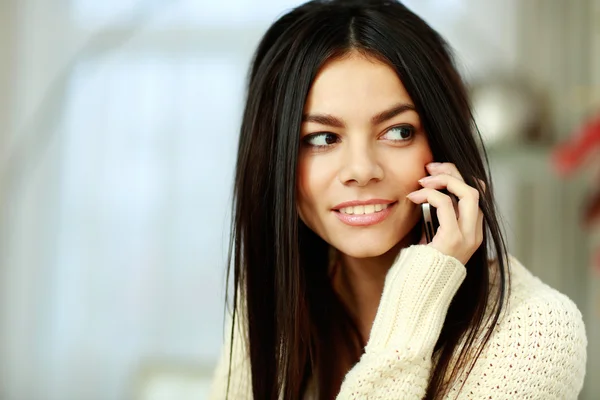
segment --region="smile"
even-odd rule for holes
[[[351,226],[368,226],[377,224],[383,221],[391,214],[392,210],[396,204],[396,202],[387,202],[383,203],[352,205],[333,210],[334,213],[339,220],[344,223]]]
[[[346,207],[339,210],[339,212],[346,214],[354,215],[371,214],[382,211],[388,207],[388,204],[375,204],[373,205],[364,205]]]

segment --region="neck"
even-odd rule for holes
[[[376,315],[384,286],[386,275],[401,249],[417,242],[420,235],[419,225],[400,242],[387,252],[379,256],[370,258],[354,258],[340,253],[339,266],[333,281],[334,288],[356,323],[364,343],[368,341],[372,325]]]

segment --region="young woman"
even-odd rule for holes
[[[215,377],[211,399],[385,399],[484,398],[575,399],[584,384],[587,340],[580,312],[568,298],[540,282],[507,253],[494,207],[492,186],[485,167],[464,86],[454,66],[448,46],[436,32],[403,5],[392,0],[334,1],[310,1],[283,16],[268,30],[257,49],[250,73],[246,107],[242,123],[236,174],[231,261],[235,287],[231,328]],[[437,207],[440,225],[433,240],[427,244],[421,231],[421,202]]]

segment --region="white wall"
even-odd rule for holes
[[[4,1],[0,3],[0,143],[4,143],[12,116],[11,109],[13,103],[12,98],[14,95],[13,89],[14,89],[13,81],[16,66],[14,61],[16,42],[15,44],[16,27],[14,23],[15,19],[16,8],[13,1]]]

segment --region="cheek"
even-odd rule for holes
[[[428,146],[422,146],[404,154],[400,158],[395,155],[386,161],[386,175],[407,194],[421,188],[418,180],[428,175],[425,165],[433,161],[433,158]]]
[[[300,155],[297,170],[297,210],[302,221],[313,230],[318,230],[322,223],[326,213],[329,209],[337,203],[332,203],[337,199],[335,198],[337,177],[336,159],[329,154],[319,154],[315,156],[310,155]]]

